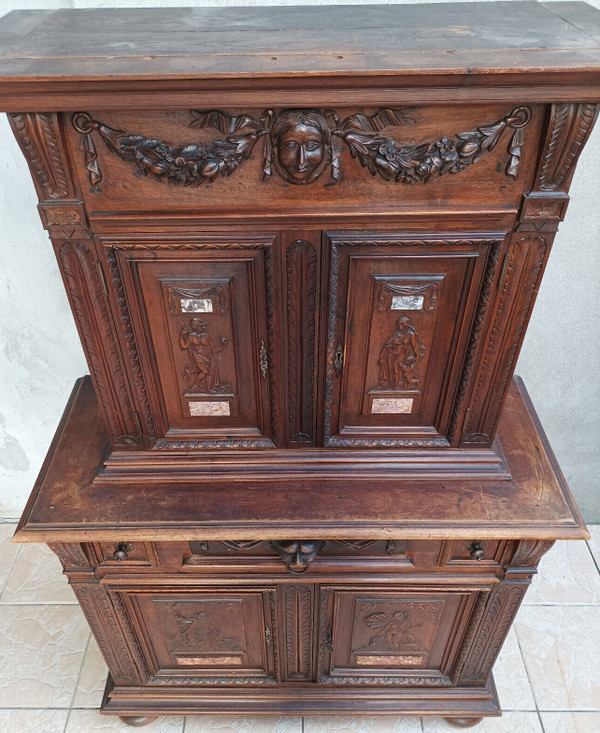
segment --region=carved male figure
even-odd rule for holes
[[[186,380],[193,380],[192,388],[203,392],[219,392],[228,387],[221,383],[216,355],[226,347],[228,339],[222,335],[219,339],[219,344],[215,345],[206,330],[207,322],[199,318],[192,318],[189,327],[185,326],[180,330],[179,341],[180,347],[189,351],[193,363],[186,366],[185,375]]]

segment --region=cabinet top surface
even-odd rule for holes
[[[317,491],[301,479],[282,482],[222,481],[211,480],[209,468],[201,482],[95,483],[94,478],[107,447],[103,423],[89,377],[77,384],[45,464],[17,530],[16,540],[26,542],[114,540],[116,533],[131,540],[230,539],[240,540],[298,538],[318,539],[457,538],[585,538],[588,534],[525,392],[513,382],[497,432],[512,476],[511,480],[353,480],[346,478],[324,480]]]
[[[600,85],[600,12],[583,2],[524,3],[519,1],[398,5],[208,8],[118,9],[13,11],[0,20],[0,90],[5,110],[18,82],[21,94],[30,90],[26,84],[93,81],[107,84],[172,79],[203,81],[241,77],[266,79],[291,78],[402,76],[406,86],[424,84],[422,77],[451,76],[444,86],[494,84],[489,78],[509,73],[512,86],[533,84],[549,73],[554,81],[567,72],[577,75],[559,83]],[[37,92],[43,95],[51,87],[42,87]]]

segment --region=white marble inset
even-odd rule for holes
[[[534,711],[536,707],[533,695],[519,647],[515,631],[511,629],[501,650],[493,671],[502,710],[509,710]]]
[[[485,717],[478,725],[464,729],[470,733],[544,733],[536,712],[525,712],[515,711],[506,713],[499,717]],[[423,732],[428,733],[448,733],[462,730],[440,718],[423,718]]]
[[[600,713],[594,712],[542,712],[540,713],[545,733],[598,733],[600,730]]]
[[[421,721],[420,717],[374,716],[359,717],[345,716],[314,716],[304,718],[304,733],[418,733],[422,732]]]
[[[0,604],[0,708],[30,707],[35,708],[70,707],[85,648],[90,632],[79,606],[65,605],[32,606]]]
[[[7,733],[63,733],[67,721],[69,710],[12,709],[13,710],[0,710],[0,731],[4,731]]]
[[[591,536],[590,540],[588,540],[588,545],[597,563],[598,567],[600,567],[600,525],[588,525],[588,529]]]
[[[529,675],[538,709],[543,710],[600,710],[600,680],[597,673],[600,656],[600,636],[597,631],[600,626],[600,606],[564,606],[527,606],[520,609],[515,622],[515,628]]]
[[[534,578],[524,600],[524,605],[541,604],[600,604],[600,576],[585,541],[558,541],[550,551],[541,559],[538,574]]]
[[[153,722],[142,727],[133,727],[126,724],[117,717],[101,715],[98,710],[89,710],[73,709],[70,713],[65,733],[90,733],[94,731],[114,731],[120,733],[128,733],[139,730],[145,733],[183,733],[184,717],[160,716]]]
[[[102,699],[107,677],[108,669],[97,644],[93,636],[86,652],[81,672],[79,677],[73,702],[73,707],[78,708],[95,708],[100,706]]]
[[[186,716],[185,729],[186,733],[243,733],[302,733],[302,719],[298,717],[260,716],[251,716],[199,715],[199,716]]]
[[[16,524],[8,524],[0,523],[0,601],[2,591],[19,550],[19,545],[12,543],[11,539],[16,527]]]
[[[77,600],[67,581],[66,577],[62,575],[62,567],[57,557],[47,546],[38,544],[23,545],[6,583],[1,600],[6,603],[49,603],[76,604]]]

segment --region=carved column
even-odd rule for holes
[[[489,446],[496,430],[504,398],[509,386],[543,273],[559,223],[564,219],[569,199],[567,192],[580,154],[597,118],[600,105],[588,104],[555,104],[550,107],[548,127],[532,190],[523,197],[520,214],[504,260],[495,303],[493,309],[494,317],[488,329],[483,348],[481,362],[470,398],[468,413],[462,432],[461,446]],[[513,324],[508,331],[504,325],[509,322]]]

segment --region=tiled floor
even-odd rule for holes
[[[117,719],[97,714],[107,670],[55,556],[42,545],[17,546],[10,543],[14,525],[0,524],[0,731],[8,733],[87,733],[91,731],[134,731]],[[599,733],[600,723],[600,526],[593,526],[591,542],[558,542],[541,562],[541,574],[535,578],[494,670],[504,715],[500,718],[489,718],[470,730],[488,733]],[[139,730],[149,733],[423,733],[459,730],[436,718],[353,717],[257,718],[231,715],[162,718]]]

